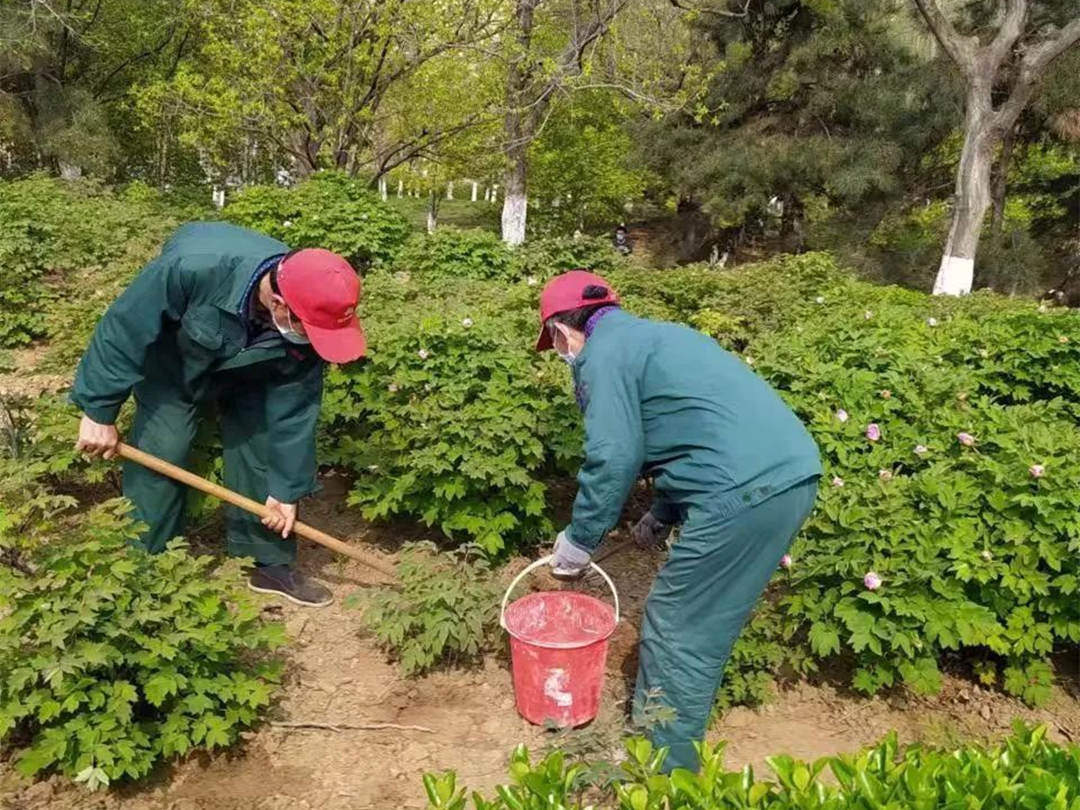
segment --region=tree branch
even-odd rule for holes
[[[1011,128],[1030,100],[1038,83],[1050,64],[1072,47],[1080,43],[1080,16],[1069,24],[1027,50],[1021,61],[1020,70],[1008,99],[1000,106],[996,113],[997,125],[1004,129]]]
[[[1056,30],[1053,34],[1045,38],[1041,43],[1027,51],[1024,55],[1021,66],[1021,74],[1029,73],[1037,79],[1050,64],[1072,47],[1080,43],[1080,15],[1063,28]]]
[[[687,6],[678,0],[669,0],[673,7],[683,11],[705,13],[728,18],[744,18],[748,16],[751,0],[746,0],[741,11],[737,12],[706,7]]]
[[[1006,15],[998,32],[988,47],[988,52],[995,70],[1002,64],[1024,32],[1024,28],[1028,10],[1027,0],[1007,0]]]
[[[973,38],[961,36],[956,29],[941,10],[936,0],[913,0],[938,43],[965,75],[969,74],[973,67],[976,43]]]

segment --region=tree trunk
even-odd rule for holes
[[[1004,218],[1004,212],[1007,194],[1007,184],[1018,127],[1010,127],[1005,135],[997,170],[993,183],[992,197],[993,201],[992,232],[998,236],[1003,232]]]
[[[527,161],[527,146],[523,145],[512,150],[508,157],[510,162],[505,175],[505,192],[501,218],[502,237],[505,243],[511,246],[521,245],[525,240],[527,217],[527,188],[526,183]]]
[[[477,202],[478,188],[478,182],[473,181],[471,185],[472,186],[471,195],[471,202]]]
[[[534,134],[538,104],[525,110],[526,93],[530,83],[531,39],[534,22],[534,11],[537,0],[516,0],[517,52],[509,62],[507,76],[507,110],[504,120],[504,132],[506,143],[505,193],[501,219],[502,241],[511,246],[521,245],[525,239],[527,216],[527,160],[528,148]]]
[[[985,84],[979,83],[970,89],[968,93],[964,143],[957,175],[952,224],[943,257],[933,287],[934,295],[962,295],[970,293],[973,281],[975,257],[984,220],[991,203],[991,170],[994,151],[1001,138],[1000,130],[996,128],[990,94],[990,76]]]
[[[429,193],[429,203],[426,226],[428,235],[434,233],[437,227],[438,217],[438,212],[439,196],[433,187]]]

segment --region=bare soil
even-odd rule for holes
[[[284,620],[291,636],[289,676],[272,722],[319,724],[336,728],[289,728],[267,724],[245,735],[243,744],[229,753],[197,756],[161,769],[146,783],[91,795],[58,776],[33,784],[0,763],[0,807],[4,810],[230,810],[424,808],[421,776],[427,771],[457,770],[461,784],[483,791],[505,780],[507,756],[519,742],[539,752],[552,743],[595,756],[617,757],[624,724],[624,707],[636,666],[637,629],[644,600],[660,558],[630,549],[605,562],[621,594],[626,618],[611,642],[604,702],[600,717],[588,728],[556,735],[525,723],[516,713],[506,655],[493,656],[476,670],[439,673],[417,680],[406,680],[362,632],[359,611],[343,607],[343,598],[377,580],[356,561],[336,559],[323,549],[305,544],[301,564],[332,587],[337,601],[326,609],[307,609],[266,597],[266,611]],[[736,768],[748,763],[766,774],[765,756],[785,752],[807,759],[857,749],[896,728],[902,740],[944,744],[1006,734],[1014,717],[1048,723],[1056,740],[1080,739],[1080,705],[1075,662],[1065,661],[1061,668],[1066,675],[1051,707],[1038,711],[959,679],[949,679],[940,697],[919,700],[902,695],[866,700],[829,685],[801,684],[783,691],[765,708],[730,710],[711,730],[710,739],[726,739],[728,764]],[[365,544],[392,560],[394,547],[419,535],[409,526],[372,526],[343,506],[343,481],[330,478],[322,495],[306,509],[305,519],[350,541]],[[345,727],[382,723],[422,727],[431,731],[401,729],[361,730]],[[537,586],[552,587],[540,576]]]

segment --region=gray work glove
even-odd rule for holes
[[[638,547],[648,550],[666,549],[666,542],[672,530],[672,525],[661,522],[651,512],[647,512],[631,530],[631,536]]]
[[[580,577],[588,566],[591,558],[591,554],[573,544],[568,538],[565,530],[558,534],[553,550],[551,564],[552,573],[556,578],[571,579]]]

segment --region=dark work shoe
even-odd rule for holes
[[[327,606],[333,602],[332,592],[319,582],[308,577],[293,566],[281,564],[254,568],[250,576],[248,586],[250,590],[260,593],[280,595],[299,605],[315,607]]]

